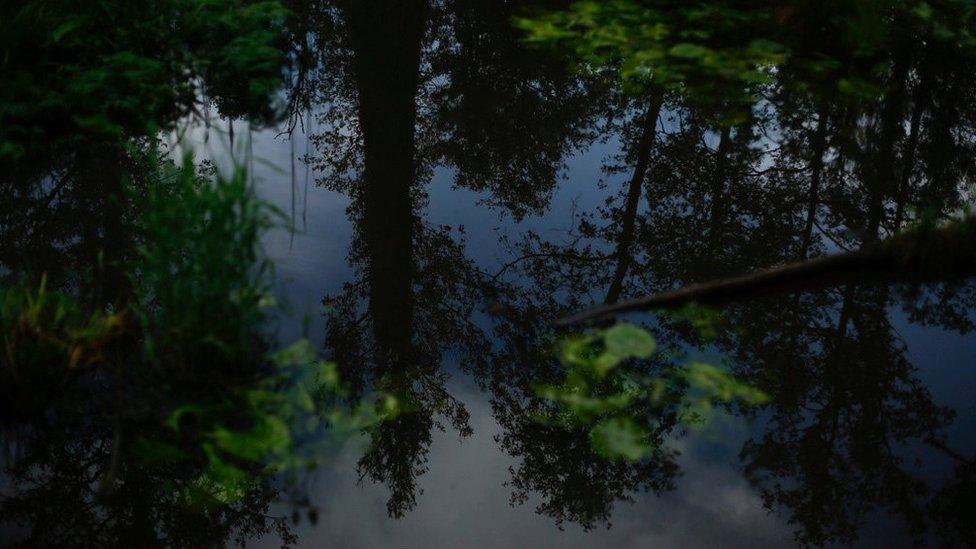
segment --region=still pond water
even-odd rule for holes
[[[392,362],[405,370],[420,409],[339,450],[329,466],[302,479],[308,499],[291,529],[298,547],[610,547],[780,547],[800,544],[887,547],[971,542],[976,476],[976,313],[976,288],[971,282],[914,288],[854,283],[740,301],[723,308],[715,335],[648,314],[628,318],[648,326],[672,356],[723,365],[773,398],[756,409],[719,411],[702,430],[673,426],[659,433],[663,450],[636,464],[605,460],[591,452],[586,434],[555,429],[532,420],[536,386],[560,369],[547,353],[555,319],[592,306],[840,251],[892,233],[935,204],[939,215],[949,215],[970,197],[976,122],[972,74],[936,84],[909,77],[897,105],[862,105],[860,114],[829,105],[811,113],[774,96],[755,104],[752,118],[726,129],[710,128],[677,99],[632,99],[574,76],[564,66],[525,46],[503,18],[443,19],[425,40],[364,36],[349,47],[322,44],[320,66],[293,93],[308,107],[272,128],[215,119],[189,128],[182,143],[223,168],[237,155],[249,154],[254,188],[295,224],[267,234],[264,249],[274,262],[281,299],[291,309],[270,327],[282,343],[306,336],[362,387]],[[897,179],[899,192],[875,198],[876,179]],[[249,539],[248,546],[279,546],[278,535]],[[280,502],[266,512],[289,517],[294,506]],[[12,540],[30,530],[31,524],[7,525]],[[869,220],[873,204],[881,204],[880,220]],[[885,147],[884,128],[898,129]]]

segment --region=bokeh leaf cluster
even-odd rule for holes
[[[535,392],[554,405],[536,419],[569,428],[583,426],[589,428],[591,446],[598,454],[611,459],[639,460],[653,450],[651,434],[666,417],[675,417],[687,426],[700,425],[707,420],[716,405],[735,404],[749,406],[763,404],[769,399],[762,391],[736,380],[723,369],[698,361],[676,366],[658,360],[656,376],[648,374],[649,369],[635,367],[655,361],[656,344],[652,335],[642,327],[622,322],[611,327],[567,338],[562,344],[560,359],[565,368],[565,376],[560,384],[538,386]]]

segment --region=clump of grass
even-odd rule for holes
[[[138,174],[143,193],[137,193],[134,184],[128,186],[126,233],[131,234],[134,253],[118,255],[126,258],[124,265],[112,265],[110,270],[123,272],[128,281],[124,295],[105,296],[111,301],[85,309],[79,290],[50,289],[43,274],[36,285],[26,282],[0,289],[0,327],[3,344],[0,371],[4,385],[4,402],[8,407],[43,388],[58,387],[78,365],[106,368],[125,361],[124,370],[136,380],[166,387],[167,378],[184,377],[221,383],[252,378],[266,362],[267,345],[261,333],[271,289],[271,267],[260,251],[260,235],[274,225],[274,210],[248,192],[243,168],[226,177],[205,178],[197,174],[190,156],[178,164],[150,156],[148,173]]]
[[[140,324],[148,360],[174,374],[181,372],[197,373],[207,367],[216,375],[247,371],[263,360],[262,343],[259,331],[266,319],[265,311],[274,301],[271,296],[272,266],[260,250],[260,236],[274,226],[277,213],[270,205],[257,199],[248,189],[244,169],[237,169],[228,177],[203,178],[196,173],[191,158],[187,155],[181,165],[167,165],[148,187],[145,196],[134,198],[139,216],[134,222],[139,242],[137,249],[138,262],[129,270],[137,300],[131,306]]]
[[[334,364],[323,361],[305,340],[281,350],[266,336],[269,311],[274,307],[272,266],[261,251],[261,234],[275,226],[281,214],[251,193],[242,167],[228,176],[202,177],[189,156],[176,163],[149,155],[148,170],[127,187],[125,225],[134,242],[126,264],[112,266],[123,271],[128,282],[123,296],[113,296],[111,303],[86,311],[74,294],[49,290],[43,278],[35,288],[25,286],[0,290],[3,355],[0,359],[1,406],[22,413],[88,414],[84,421],[116,434],[110,461],[101,477],[102,492],[123,481],[119,462],[157,472],[179,467],[186,478],[169,486],[181,502],[203,512],[239,501],[261,485],[267,475],[315,466],[328,457],[337,444],[397,411],[397,402],[391,398],[367,399],[357,404],[348,404]],[[98,381],[98,390],[70,390],[81,366]]]

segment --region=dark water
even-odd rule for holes
[[[550,354],[554,320],[587,307],[854,248],[894,233],[926,214],[946,219],[971,201],[976,105],[972,75],[929,62],[930,71],[908,71],[900,91],[875,102],[809,107],[775,95],[753,106],[751,119],[726,129],[711,126],[678,98],[633,98],[575,76],[557,56],[525,47],[500,11],[479,8],[434,14],[404,1],[401,13],[309,11],[316,26],[316,69],[284,97],[300,97],[309,107],[277,127],[252,132],[239,120],[229,144],[226,120],[190,130],[185,143],[221,166],[251,138],[256,192],[286,212],[297,229],[272,231],[264,245],[276,265],[281,293],[293,311],[273,324],[281,342],[307,335],[360,389],[393,370],[421,407],[348,444],[329,467],[305,479],[315,522],[303,517],[293,528],[299,547],[776,547],[796,544],[884,546],[972,543],[976,479],[976,341],[972,333],[976,286],[962,281],[916,287],[849,281],[831,287],[738,301],[721,310],[722,328],[709,340],[686,324],[638,314],[629,319],[651,327],[661,345],[691,358],[718,363],[773,396],[760,409],[720,412],[702,432],[675,426],[659,434],[666,452],[635,464],[610,461],[593,454],[585,433],[535,424],[529,415],[539,404],[532,387],[560,374]],[[250,542],[261,547],[281,544],[276,535]],[[293,507],[281,502],[267,512],[288,516]]]

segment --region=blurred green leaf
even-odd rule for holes
[[[590,441],[594,451],[600,455],[609,459],[622,459],[632,461],[637,461],[646,455],[650,449],[647,441],[649,436],[647,431],[628,418],[614,418],[598,423],[590,432]]]
[[[603,334],[607,352],[623,359],[632,357],[643,359],[649,358],[654,351],[656,345],[652,336],[645,330],[631,324],[621,323],[606,330]]]

